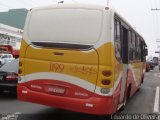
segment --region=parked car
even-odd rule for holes
[[[153,60],[152,60],[147,63],[150,65],[150,69],[153,70],[156,65]]]
[[[18,73],[19,59],[14,59],[16,60],[12,60],[12,61],[5,64],[0,68],[0,91],[1,93],[6,90],[12,92],[16,93],[17,84],[18,80]]]
[[[146,66],[146,72],[149,72],[151,70],[150,65],[147,61]]]
[[[153,57],[153,60],[156,67],[159,63],[159,57]]]
[[[0,64],[5,64],[7,62],[12,62],[10,61],[14,60],[13,55],[11,54],[0,54]]]

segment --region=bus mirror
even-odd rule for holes
[[[145,49],[145,56],[149,55],[148,54],[148,49]]]

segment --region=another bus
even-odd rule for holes
[[[78,112],[99,115],[107,115],[115,113],[119,109],[124,107],[128,98],[132,96],[136,91],[140,89],[140,86],[143,81],[145,69],[145,58],[147,54],[147,46],[143,38],[116,12],[110,8],[98,5],[89,5],[76,3],[74,4],[60,4],[35,8],[31,9],[28,14],[26,21],[20,53],[19,73],[18,94],[18,99],[22,101],[32,102]]]

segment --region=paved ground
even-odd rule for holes
[[[160,86],[160,71],[159,73],[157,66],[155,69],[145,73],[144,82],[141,87],[140,91],[138,92],[128,101],[126,109],[122,112],[125,113],[133,113],[131,114],[138,113],[143,113],[150,114],[154,111],[153,110],[155,95],[155,91],[157,86]]]

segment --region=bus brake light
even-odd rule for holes
[[[109,80],[105,79],[101,81],[103,85],[108,85],[112,82]]]
[[[106,71],[102,71],[102,74],[106,77],[112,76],[110,75],[112,74],[111,71],[105,70]]]

